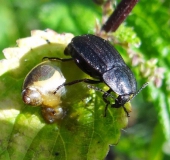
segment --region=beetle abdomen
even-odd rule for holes
[[[112,45],[107,41],[99,37],[92,35],[84,35],[82,36],[78,36],[73,38],[71,43],[66,47],[65,52],[66,55],[70,54],[73,58],[79,67],[85,72],[94,78],[98,78],[101,79],[101,74],[109,70],[115,66],[126,66],[125,62],[124,61],[120,55]]]

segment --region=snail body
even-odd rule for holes
[[[24,81],[22,89],[22,98],[25,104],[28,104],[34,106],[41,106],[42,108],[42,113],[47,121],[51,123],[55,121],[56,119],[60,119],[64,116],[64,112],[61,106],[62,101],[61,100],[61,96],[65,94],[67,92],[66,91],[65,87],[61,87],[57,92],[55,92],[58,87],[63,84],[66,80],[61,71],[59,67],[57,67],[54,63],[49,61],[46,61],[39,64],[32,69],[27,75]]]

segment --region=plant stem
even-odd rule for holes
[[[134,7],[138,1],[139,0],[122,0],[118,5],[115,10],[108,19],[104,25],[103,25],[101,30],[104,30],[105,32],[109,32],[113,31],[112,32],[116,31],[119,26],[126,18],[131,11]]]

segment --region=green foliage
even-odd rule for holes
[[[57,0],[59,1],[53,1],[49,3],[47,3],[43,5],[39,14],[40,19],[42,23],[46,26],[50,26],[50,28],[57,28],[57,31],[60,32],[69,32],[79,35],[77,34],[93,33],[95,21],[96,18],[99,18],[99,12],[101,15],[101,8],[99,11],[99,8],[91,1],[84,1],[84,2],[77,0],[74,1],[74,4],[71,0],[67,1]],[[95,7],[95,12],[94,10]],[[50,9],[50,13],[49,11]]]
[[[120,136],[120,129],[126,126],[127,120],[122,109],[110,109],[106,118],[102,117],[105,104],[101,98],[102,94],[87,90],[83,85],[84,92],[88,93],[86,97],[80,100],[76,101],[76,97],[70,97],[69,102],[71,107],[67,117],[57,124],[46,124],[41,115],[40,108],[34,108],[30,106],[24,105],[21,99],[21,88],[25,76],[31,68],[41,61],[42,57],[47,56],[51,56],[62,55],[66,43],[60,44],[56,43],[50,46],[46,44],[27,52],[16,65],[16,61],[8,61],[9,68],[2,68],[2,62],[0,72],[4,73],[0,78],[0,126],[1,130],[0,141],[0,159],[45,159],[48,157],[50,159],[65,159],[102,159],[106,156],[109,144],[116,144]],[[136,5],[131,14],[118,30],[116,33],[111,33],[117,45],[116,46],[123,56],[123,57],[135,74],[139,87],[147,81],[150,82],[149,86],[140,93],[132,102],[132,112],[129,119],[129,126],[123,134],[118,145],[113,147],[113,151],[118,159],[132,159],[164,160],[169,159],[170,155],[168,148],[170,141],[170,73],[170,59],[169,55],[170,49],[169,41],[170,37],[169,27],[170,27],[169,21],[170,3],[168,0],[162,1],[153,0],[153,1],[142,0]],[[30,30],[50,28],[60,33],[65,32],[70,32],[76,35],[88,33],[94,33],[96,18],[101,20],[102,12],[100,7],[94,4],[91,0],[85,1],[71,0],[65,1],[61,0],[37,1],[31,0],[22,2],[17,0],[8,1],[2,0],[0,8],[1,31],[0,40],[0,51],[5,48],[14,46],[17,39],[29,36]],[[140,60],[138,64],[134,65],[136,56]],[[160,83],[160,88],[155,86]],[[165,71],[163,74],[162,67]],[[0,57],[3,58],[3,53]]]
[[[15,48],[9,48],[3,51],[8,59],[1,62],[1,81],[0,88],[5,91],[1,93],[0,100],[2,110],[0,116],[1,119],[0,124],[2,132],[0,137],[2,144],[0,148],[1,158],[10,159],[29,159],[34,157],[36,159],[46,159],[50,157],[50,159],[103,159],[106,155],[108,151],[108,146],[111,144],[117,144],[120,137],[120,132],[127,124],[127,116],[123,109],[123,108],[111,110],[107,113],[107,117],[104,117],[104,110],[105,104],[101,98],[102,94],[94,94],[94,92],[88,89],[85,84],[80,84],[66,87],[67,93],[62,99],[62,107],[65,109],[66,113],[65,117],[54,124],[47,124],[43,118],[39,108],[24,105],[21,98],[21,89],[24,78],[30,69],[40,62],[43,57],[48,56],[55,56],[62,57],[64,49],[73,36],[74,35],[67,34],[63,35],[57,34],[50,30],[46,31],[32,31],[32,36],[27,38],[18,40],[17,43],[19,47]],[[56,65],[60,67],[64,76],[68,82],[78,79],[83,78],[84,73],[72,62],[64,63],[56,63]]]

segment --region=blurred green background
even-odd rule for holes
[[[132,27],[137,36],[141,41],[141,46],[137,49],[143,56],[146,61],[150,59],[155,58],[158,62],[154,65],[162,68],[165,70],[163,80],[161,76],[162,85],[158,88],[151,82],[148,87],[141,92],[132,102],[133,111],[129,120],[129,125],[126,129],[122,131],[122,135],[119,144],[116,146],[111,147],[111,159],[120,160],[124,159],[129,160],[170,160],[170,79],[169,81],[170,73],[170,42],[170,0],[155,0],[149,1],[145,0],[141,0],[135,7],[130,15],[126,20],[125,25],[128,27]],[[5,48],[9,47],[16,46],[16,41],[17,39],[30,36],[30,31],[36,29],[42,29],[50,28],[60,33],[65,32],[70,32],[76,35],[90,33],[94,33],[94,29],[96,18],[101,22],[102,16],[102,8],[96,4],[91,0],[86,0],[82,1],[78,0],[22,0],[24,1],[16,0],[1,0],[0,11],[0,49],[1,51]],[[139,69],[137,65],[134,70],[136,78],[138,83],[138,87],[148,81],[147,77],[143,78],[137,71]],[[0,57],[0,59],[4,58],[2,51]],[[127,57],[124,61],[128,61]]]

